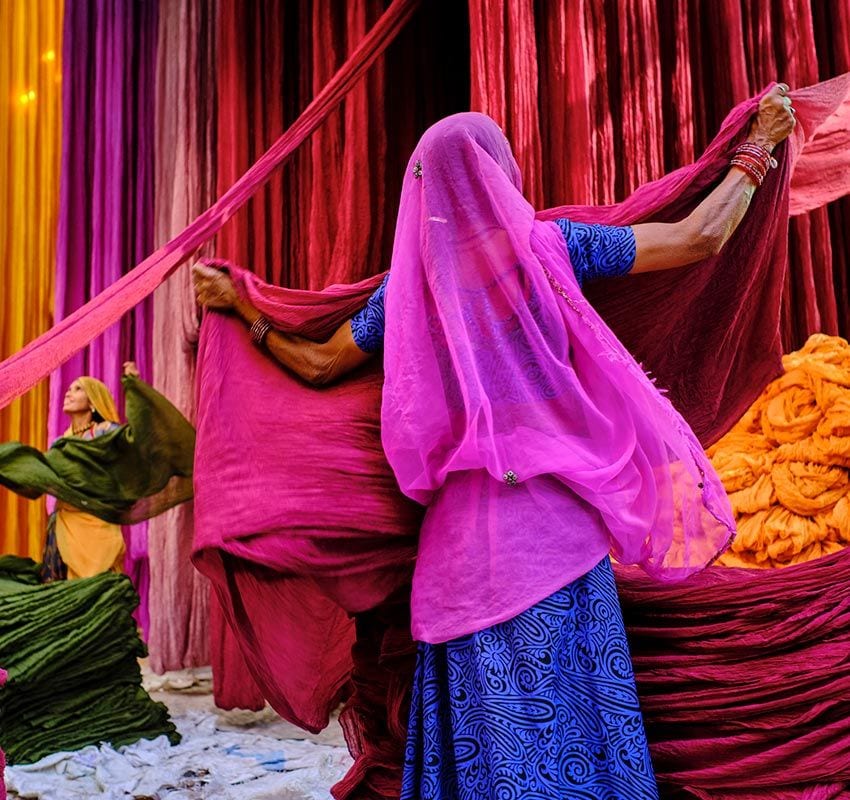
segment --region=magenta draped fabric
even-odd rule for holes
[[[310,730],[321,729],[341,697],[350,673],[354,626],[348,615],[373,609],[409,582],[419,518],[416,508],[399,495],[379,441],[381,369],[376,361],[341,385],[322,390],[306,388],[251,344],[240,322],[213,313],[204,322],[198,362],[198,448],[196,452],[195,564],[210,578],[251,673],[266,698],[285,717]],[[333,287],[320,294],[265,285],[249,273],[233,269],[240,288],[279,327],[317,337],[328,335],[366,301],[376,282],[372,279],[351,287]],[[256,413],[222,416],[223,407],[256,408]]]
[[[523,198],[518,167],[501,129],[484,114],[467,113],[450,116],[428,129],[414,150],[405,176],[387,294],[381,431],[384,450],[402,492],[428,508],[420,532],[411,604],[413,638],[434,644],[458,638],[515,617],[590,570],[610,551],[620,563],[637,564],[659,581],[679,581],[707,566],[732,541],[735,523],[726,493],[696,437],[581,294],[558,226],[537,220],[533,207]],[[741,234],[764,227],[764,211],[752,209]],[[739,128],[749,115],[745,107],[730,125]],[[751,253],[754,265],[771,256],[767,250]],[[670,195],[671,180],[665,180],[657,192]],[[649,202],[640,210],[649,217],[657,211]]]
[[[270,283],[301,289],[318,289],[337,279],[352,283],[388,266],[403,164],[424,128],[445,115],[468,109],[468,35],[464,3],[440,1],[421,4],[366,77],[271,181],[230,220],[215,240],[216,255],[241,264]],[[384,3],[368,0],[337,3],[324,0],[273,0],[252,6],[249,14],[238,0],[219,2],[218,38],[216,44],[216,101],[215,160],[217,187],[223,192],[267,148],[336,71],[361,40]],[[237,643],[220,614],[213,614],[210,631],[217,704],[225,706],[256,707],[263,702],[258,690],[248,682]]]
[[[89,3],[69,3],[65,9],[63,43],[63,134],[55,300],[55,319],[59,322],[111,285],[153,249],[154,83],[158,3],[151,0],[130,4],[112,0]],[[63,393],[76,377],[89,373],[105,382],[121,405],[120,378],[122,361],[135,360],[144,378],[150,379],[152,368],[151,345],[152,303],[145,298],[126,317],[102,331],[83,349],[78,351],[51,376],[49,441],[59,437],[68,424],[61,411]],[[145,632],[149,626],[148,599],[147,524],[125,528],[126,552],[125,567],[142,599],[136,616]],[[50,371],[58,364],[45,365]]]

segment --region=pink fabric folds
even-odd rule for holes
[[[519,171],[504,135],[492,119],[480,114],[456,114],[431,127],[416,146],[405,176],[387,294],[382,427],[383,447],[403,493],[426,506],[413,586],[412,617],[414,638],[435,643],[461,636],[515,616],[590,569],[610,549],[620,563],[639,564],[658,580],[681,580],[710,563],[732,538],[735,528],[727,496],[695,436],[580,293],[558,226],[535,220],[535,212],[521,194]]]
[[[654,767],[668,797],[694,797],[709,800],[827,800],[850,796],[850,549],[818,560],[780,570],[766,571],[711,568],[678,587],[658,586],[632,567],[615,569]]]
[[[850,149],[850,80],[846,74],[816,87],[812,87],[794,93],[794,103],[800,95],[811,116],[804,123],[805,144],[793,172],[791,184],[790,213],[796,215],[818,208],[850,192],[850,160],[847,155]]]
[[[353,625],[348,615],[374,609],[410,580],[420,511],[397,493],[394,478],[381,450],[379,430],[381,369],[376,361],[340,385],[319,390],[306,387],[251,343],[241,322],[213,313],[203,323],[198,364],[198,444],[196,458],[195,565],[212,580],[225,615],[242,643],[242,654],[265,696],[282,715],[310,730],[322,729],[350,677]],[[376,283],[374,279],[349,287],[332,287],[321,294],[267,286],[248,272],[232,269],[240,289],[277,327],[321,339],[364,304]]]
[[[850,190],[850,154],[846,132],[850,127],[850,73],[839,77],[792,93],[799,124],[791,138],[778,148],[779,169],[770,172],[763,188],[758,191],[742,224],[719,256],[685,269],[641,275],[588,287],[587,296],[631,354],[647,365],[706,447],[732,426],[768,382],[778,373],[782,350],[779,323],[787,263],[789,184],[797,163],[803,170],[795,191],[795,211],[817,207]],[[543,220],[566,216],[578,221],[624,224],[646,221],[668,222],[683,218],[703,199],[708,189],[726,172],[732,151],[745,135],[758,97],[738,105],[726,118],[719,133],[696,163],[641,187],[622,203],[603,207],[565,206],[541,212]],[[822,183],[814,177],[819,163],[831,166]]]
[[[208,151],[211,138],[214,82],[215,24],[214,7],[200,0],[160,4],[157,47],[156,172],[155,244],[165,243],[205,208],[213,158]],[[151,589],[151,627],[147,641],[152,670],[160,672],[210,664],[208,599],[209,583],[191,565],[193,503],[184,503],[149,521],[148,537]],[[195,348],[200,322],[188,270],[180,270],[160,286],[153,296],[153,385],[173,403],[190,422],[194,420]],[[180,98],[192,99],[188,102],[175,102]]]

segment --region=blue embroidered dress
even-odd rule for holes
[[[413,687],[401,798],[405,800],[521,800],[657,800],[658,795],[640,710],[623,622],[609,558],[605,557],[589,572],[512,619],[440,645],[420,643]],[[634,264],[635,244],[632,228],[582,224],[563,219],[555,221],[562,231],[578,283],[627,273]],[[370,353],[380,349],[383,341],[385,280],[352,322],[352,332],[358,347]]]

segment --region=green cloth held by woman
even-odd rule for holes
[[[47,494],[110,523],[133,524],[154,516],[192,497],[192,478],[195,438],[194,428],[169,401],[147,384],[133,376],[123,376],[127,423],[91,440],[67,435],[60,438],[44,453],[18,442],[0,444],[0,483],[15,492],[31,499]]]

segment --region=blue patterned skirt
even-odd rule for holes
[[[594,569],[515,618],[441,645],[420,644],[411,701],[411,711],[401,800],[657,800],[658,794],[639,706],[621,611],[610,561],[606,556]]]

